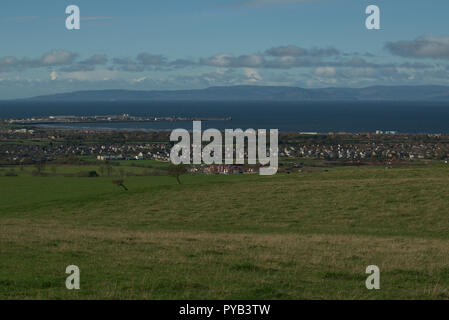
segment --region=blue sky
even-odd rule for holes
[[[202,88],[210,86],[247,84],[260,85],[283,85],[309,87],[325,87],[329,86],[356,87],[383,84],[434,84],[449,85],[449,24],[447,20],[449,1],[443,0],[234,0],[149,1],[145,0],[113,1],[99,0],[46,0],[42,1],[22,0],[2,0],[0,7],[0,99],[4,99],[78,90],[95,89],[175,89]],[[366,30],[365,25],[365,8],[372,4],[379,6],[381,11],[381,30]],[[72,4],[79,6],[81,13],[81,29],[69,31],[65,27],[65,8]]]

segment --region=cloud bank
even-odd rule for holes
[[[141,89],[185,89],[244,84],[299,86],[310,87],[341,86],[357,87],[373,85],[432,84],[449,85],[449,36],[425,36],[410,40],[404,40],[386,43],[384,48],[392,55],[378,56],[368,53],[361,54],[344,52],[334,47],[314,47],[308,48],[292,44],[271,47],[255,52],[237,55],[228,51],[194,59],[181,57],[171,59],[164,55],[152,52],[140,52],[134,56],[114,57],[101,53],[84,56],[67,50],[55,49],[45,53],[38,57],[0,57],[0,98],[10,95],[15,89],[19,96],[25,87],[27,91],[38,90],[47,93],[60,88],[64,91],[106,88]]]
[[[423,58],[438,59],[449,59],[449,36],[443,36],[439,37],[435,36],[423,36],[410,41],[405,41],[389,42],[384,46],[389,52],[395,55],[403,57]]]

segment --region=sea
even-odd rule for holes
[[[277,129],[281,132],[315,132],[319,133],[338,132],[374,132],[378,130],[402,133],[438,133],[449,134],[449,102],[390,102],[386,101],[308,102],[237,101],[233,102],[225,101],[153,101],[125,102],[121,101],[101,102],[45,102],[23,101],[0,101],[0,118],[23,118],[40,116],[71,115],[75,116],[112,115],[128,114],[132,116],[149,117],[179,117],[220,118],[233,117],[228,121],[202,121],[202,129],[212,128],[221,129]],[[167,122],[80,123],[41,125],[62,128],[79,128],[109,130],[172,130],[178,128],[192,129],[192,121]]]

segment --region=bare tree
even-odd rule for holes
[[[186,173],[187,171],[187,169],[185,165],[183,164],[175,165],[171,164],[168,168],[168,174],[171,176],[175,177],[179,185],[180,183],[181,185],[180,177],[181,175]]]
[[[122,179],[116,179],[118,180],[113,180],[112,183],[118,186],[123,188],[126,191],[128,191],[128,189],[124,184],[124,180]]]

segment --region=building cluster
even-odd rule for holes
[[[87,156],[101,160],[133,160],[152,159],[162,161],[169,161],[171,148],[168,132],[103,132],[91,130],[60,130],[48,128],[28,127],[29,128],[0,127],[0,163],[31,163],[41,161],[51,161],[64,156]],[[335,160],[377,160],[381,159],[400,160],[430,159],[445,160],[449,159],[449,137],[438,135],[398,135],[386,134],[369,136],[356,134],[336,135],[331,134],[318,136],[303,134],[280,134],[279,154],[280,158],[301,158]],[[211,166],[193,166],[194,172],[215,173],[239,173],[252,172],[253,168],[249,166],[215,165]]]
[[[215,164],[209,165],[204,164],[200,165],[195,165],[190,167],[189,171],[192,173],[216,174],[236,174],[255,173],[259,170],[257,165],[241,165],[219,164]]]
[[[449,145],[438,143],[400,143],[392,144],[380,142],[374,143],[366,144],[347,144],[343,145],[339,144],[333,145],[318,144],[302,145],[291,145],[280,147],[280,157],[295,157],[317,159],[327,159],[331,160],[335,159],[349,160],[372,159],[401,159],[405,160],[420,159],[444,159],[449,157]]]
[[[232,119],[231,117],[219,118],[208,118],[186,117],[178,117],[174,116],[162,117],[146,117],[132,116],[128,114],[123,114],[119,115],[104,115],[82,116],[67,115],[51,116],[46,116],[23,118],[16,118],[0,119],[0,123],[9,124],[21,124],[25,125],[42,124],[67,123],[86,123],[119,122],[155,122],[166,121],[170,122],[177,121],[199,121],[203,120],[212,121],[227,121]]]
[[[87,130],[71,131],[47,129],[28,129],[24,128],[16,129],[10,129],[0,128],[0,159],[2,163],[30,163],[44,161],[51,161],[66,156],[90,156],[99,160],[130,160],[153,159],[163,161],[169,161],[170,145],[166,143],[153,142],[147,143],[140,143],[134,141],[136,140],[146,140],[144,136],[130,136],[131,134],[121,134],[115,136],[109,133],[102,133],[97,131]],[[135,140],[128,143],[127,139]]]
[[[134,160],[153,159],[163,161],[168,161],[170,152],[169,144],[127,144],[118,143],[108,144],[104,143],[100,144],[76,145],[59,143],[50,145],[28,144],[0,144],[0,155],[2,159],[11,162],[24,162],[51,161],[63,156],[93,156],[100,160]]]

